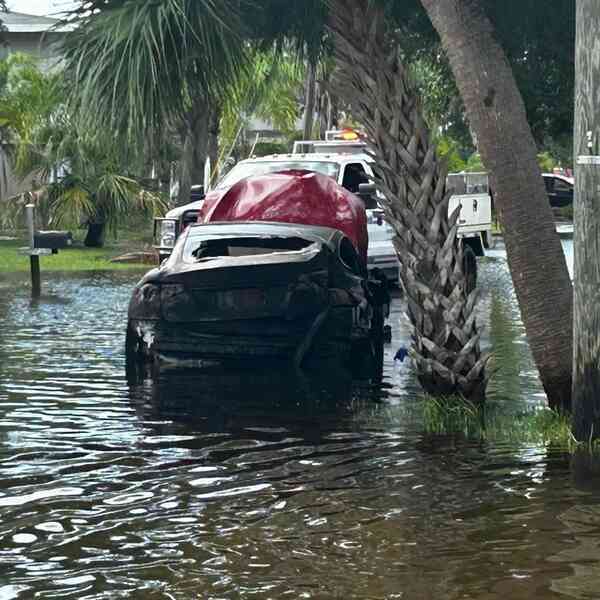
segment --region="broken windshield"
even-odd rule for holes
[[[216,188],[229,188],[246,177],[291,170],[304,170],[316,172],[329,176],[337,180],[339,169],[338,163],[323,161],[300,161],[296,160],[284,161],[260,161],[240,163],[233,168],[223,179]]]

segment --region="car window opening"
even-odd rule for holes
[[[194,260],[200,261],[214,258],[265,255],[281,252],[298,251],[308,247],[315,243],[298,237],[274,237],[262,238],[251,237],[247,238],[215,239],[192,242],[189,255]]]

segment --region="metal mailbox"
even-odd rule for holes
[[[50,249],[53,253],[57,253],[59,249],[63,249],[72,245],[73,241],[71,232],[63,231],[34,231],[34,248],[39,248]]]

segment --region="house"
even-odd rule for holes
[[[17,12],[10,11],[0,14],[0,20],[6,30],[0,32],[0,57],[5,57],[9,54],[15,52],[25,53],[40,59],[40,66],[44,69],[50,68],[58,62],[60,58],[57,45],[69,29],[64,27],[58,27],[59,20],[52,17],[32,15]]]

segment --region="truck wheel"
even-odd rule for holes
[[[477,262],[475,253],[469,245],[465,244],[463,246],[463,268],[466,278],[466,292],[468,296],[477,286]]]

